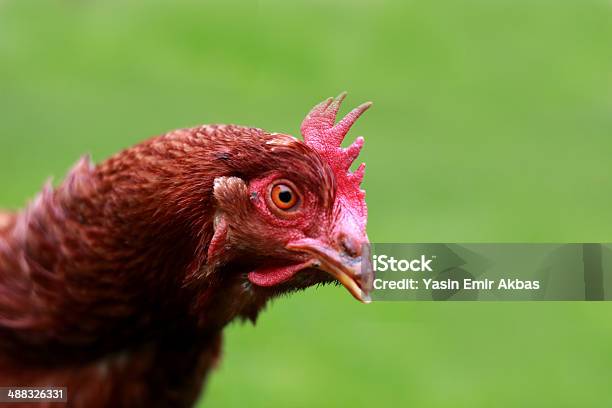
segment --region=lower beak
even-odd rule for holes
[[[341,251],[333,249],[317,240],[308,238],[287,244],[287,249],[294,251],[308,254],[313,257],[312,266],[324,271],[328,273],[336,279],[358,300],[364,303],[370,303],[371,299],[370,295],[374,274],[370,260],[369,251],[369,245],[366,250],[361,251],[361,256],[353,257],[343,254]]]

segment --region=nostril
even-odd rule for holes
[[[344,253],[352,257],[356,257],[360,256],[362,251],[360,242],[354,238],[350,236],[344,234],[341,235],[339,240],[341,246]]]

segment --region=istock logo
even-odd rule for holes
[[[431,272],[433,271],[430,265],[435,257],[428,258],[424,255],[421,255],[420,258],[410,259],[397,259],[392,256],[382,255],[373,255],[373,266],[375,271],[383,272],[388,271],[399,271],[404,272],[408,271],[423,272],[427,271]]]

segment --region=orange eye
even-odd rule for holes
[[[280,183],[273,186],[271,190],[271,200],[275,206],[282,210],[289,210],[296,206],[299,200],[299,198],[297,194],[292,187],[286,184]]]

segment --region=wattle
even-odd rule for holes
[[[269,267],[264,267],[251,272],[248,275],[249,281],[258,286],[269,287],[282,283],[288,280],[301,270],[308,266],[304,263],[299,264]]]

